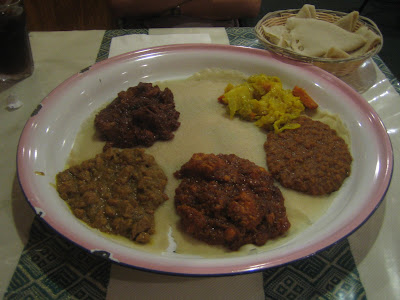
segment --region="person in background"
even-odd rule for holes
[[[239,19],[256,17],[260,10],[261,0],[107,0],[112,13],[120,20],[120,27],[125,28],[151,28],[174,27],[230,27],[239,26]]]

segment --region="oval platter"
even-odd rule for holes
[[[187,44],[156,47],[123,54],[97,63],[86,70],[69,78],[53,90],[43,101],[27,122],[20,138],[17,155],[17,170],[20,183],[28,202],[39,216],[60,234],[90,252],[101,253],[114,262],[131,267],[163,273],[200,276],[238,274],[257,271],[286,264],[312,255],[336,243],[349,235],[362,225],[374,212],[384,198],[390,182],[393,166],[393,154],[390,141],[383,124],[378,115],[362,96],[340,80],[317,67],[275,56],[264,50],[236,46],[201,44]],[[233,69],[248,74],[266,73],[280,77],[283,83],[290,87],[298,85],[306,89],[324,109],[339,115],[348,128],[351,138],[351,150],[353,157],[352,173],[325,214],[311,226],[294,238],[276,248],[243,256],[210,258],[159,254],[142,251],[118,243],[86,227],[74,217],[54,188],[56,174],[64,169],[82,123],[97,109],[114,98],[118,92],[136,85],[141,81],[150,82],[185,78],[205,68]]]

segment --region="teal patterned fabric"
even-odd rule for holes
[[[317,254],[308,258],[280,267],[264,271],[263,276],[265,299],[283,300],[294,299],[366,299],[365,291],[360,280],[359,275],[350,248],[348,241],[345,239],[340,242]]]
[[[109,58],[108,57],[111,41],[111,39],[114,37],[126,35],[131,34],[147,34],[149,30],[145,29],[120,29],[116,30],[110,30],[106,31],[103,37],[102,41],[97,57],[96,62]]]
[[[254,28],[246,28],[237,27],[233,28],[226,28],[226,31],[231,45],[242,46],[250,47],[254,48],[265,49],[261,42],[257,39],[256,32],[255,34]]]
[[[374,61],[382,72],[383,72],[397,92],[398,93],[400,94],[400,84],[398,80],[392,73],[379,56],[374,56],[373,59]]]
[[[21,256],[6,293],[4,299],[91,299],[96,300],[101,299],[105,299],[106,295],[110,272],[111,263],[105,259],[97,257],[77,246],[57,233],[41,220],[39,216],[36,216],[33,223],[30,231],[29,240]]]
[[[32,224],[29,240],[21,256],[5,295],[5,299],[105,299],[110,274],[111,262],[96,256],[83,249],[61,236],[47,225],[37,216]],[[283,300],[294,299],[366,299],[366,295],[347,239],[345,239],[313,256],[284,266],[270,269],[263,271],[263,280],[265,295],[265,299]],[[263,45],[257,39],[253,28],[226,28],[230,44],[263,49]],[[130,29],[106,31],[101,44],[96,61],[107,59],[112,37],[136,33],[147,34],[147,29]],[[400,93],[399,83],[377,55],[374,60],[390,81],[396,90]]]

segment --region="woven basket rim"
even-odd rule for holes
[[[263,34],[262,27],[266,21],[277,17],[281,17],[282,14],[297,14],[301,9],[288,9],[286,10],[280,10],[268,13],[261,19],[257,23],[255,27],[256,34],[258,39],[271,51],[289,58],[305,62],[311,62],[309,63],[317,62],[331,64],[346,64],[354,62],[357,63],[361,61],[364,61],[379,53],[383,46],[383,36],[375,22],[368,18],[360,15],[358,20],[362,25],[366,26],[381,38],[381,42],[372,49],[360,56],[336,59],[332,58],[314,57],[303,55],[288,49],[276,45],[269,41]],[[342,17],[348,14],[348,13],[337,11],[322,9],[316,9],[317,16],[323,14],[329,14],[338,17]]]

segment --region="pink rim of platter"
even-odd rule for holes
[[[72,76],[57,87],[45,98],[27,122],[20,138],[17,154],[17,172],[21,186],[28,201],[37,214],[48,224],[60,234],[90,252],[103,254],[113,262],[145,270],[171,274],[192,275],[198,276],[239,274],[257,271],[286,264],[312,255],[334,244],[354,232],[371,216],[383,199],[390,183],[393,166],[393,154],[391,144],[385,128],[378,115],[361,95],[332,75],[316,67],[304,63],[292,61],[272,54],[264,50],[236,46],[203,44],[188,44],[156,47],[127,53],[96,63],[87,70]],[[318,221],[318,228],[313,228],[308,241],[292,241],[276,249],[244,256],[221,258],[192,258],[148,253],[113,243],[103,236],[91,234],[75,221],[71,213],[61,213],[59,206],[53,204],[62,202],[54,188],[55,174],[63,168],[80,124],[87,114],[96,108],[95,94],[97,90],[106,89],[113,95],[123,89],[143,81],[149,82],[174,78],[185,78],[200,70],[213,67],[234,69],[250,74],[273,72],[290,86],[298,84],[317,95],[321,105],[331,111],[338,113],[349,129],[352,140],[352,151],[354,158],[352,174],[340,195],[341,200],[333,203],[326,215]],[[80,103],[85,103],[85,111],[68,104],[68,99],[79,98]],[[70,128],[66,129],[62,121],[64,115],[68,115]],[[115,88],[112,84],[116,80],[123,81],[129,75],[129,79]],[[52,148],[51,152],[46,152],[47,142]],[[118,77],[110,83],[105,79]],[[37,171],[42,171],[45,176],[38,176]]]

